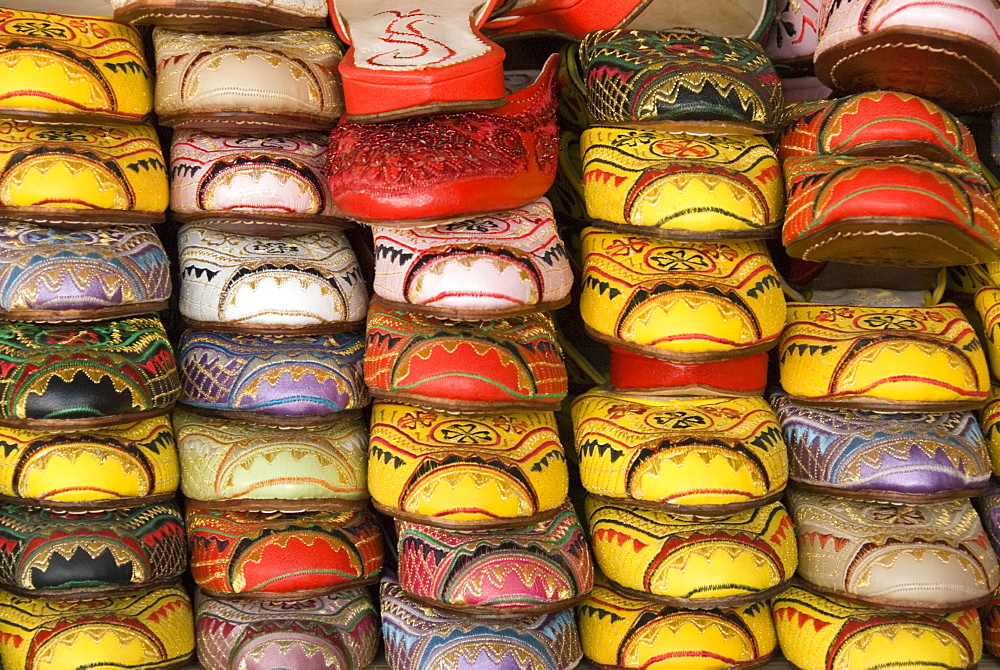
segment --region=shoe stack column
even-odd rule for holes
[[[787,496],[798,536],[801,584],[772,603],[782,653],[798,668],[817,668],[846,663],[857,653],[872,663],[929,663],[964,668],[978,663],[983,650],[977,608],[988,602],[1000,579],[996,557],[969,498],[983,492],[991,473],[982,431],[971,411],[982,406],[989,390],[989,376],[982,342],[958,305],[942,301],[945,266],[969,266],[994,259],[1000,232],[991,186],[995,182],[980,163],[970,132],[950,113],[996,105],[996,95],[985,87],[956,96],[954,89],[971,82],[952,49],[936,51],[929,31],[946,25],[941,20],[972,12],[963,32],[972,43],[978,39],[977,17],[1000,18],[1000,11],[983,3],[942,3],[932,12],[914,11],[904,2],[894,3],[892,21],[876,11],[859,19],[856,8],[825,3],[815,64],[819,77],[842,91],[867,91],[832,100],[790,105],[776,142],[786,178],[788,203],[782,238],[791,261],[788,279],[798,299],[788,305],[787,325],[777,352],[782,390],[771,395],[790,451],[790,479],[795,489]],[[855,25],[866,34],[852,36]]]
[[[604,575],[579,612],[585,655],[600,667],[641,668],[664,657],[726,659],[718,668],[765,664],[777,647],[768,598],[786,589],[797,565],[792,520],[779,501],[787,480],[787,455],[776,418],[763,396],[769,349],[776,345],[783,323],[784,295],[763,239],[773,235],[783,214],[784,196],[777,157],[763,134],[772,131],[782,104],[778,78],[759,45],[749,40],[677,31],[614,31],[594,31],[567,54],[564,97],[580,99],[589,124],[580,137],[582,193],[590,226],[582,230],[583,282],[580,309],[590,337],[611,346],[611,384],[578,396],[571,410],[595,561]]]
[[[370,401],[362,376],[362,327],[369,297],[362,270],[343,229],[349,226],[332,204],[324,177],[328,150],[325,136],[344,110],[336,68],[343,52],[328,24],[325,2],[163,3],[127,0],[117,3],[117,15],[140,24],[156,24],[152,37],[157,63],[156,110],[162,123],[174,129],[170,162],[172,215],[183,224],[178,232],[179,310],[187,327],[178,345],[184,409],[175,416],[194,580],[199,588],[196,611],[198,654],[204,668],[223,670],[239,663],[258,668],[294,667],[319,654],[355,669],[371,664],[380,646],[377,612],[365,586],[378,580],[383,558],[382,529],[368,505],[366,474],[367,428],[362,411]]]
[[[149,117],[152,110],[152,72],[145,59],[140,35],[129,27],[99,16],[72,16],[0,9],[0,181],[0,285],[0,444],[0,547],[0,660],[10,670],[119,665],[162,669],[186,662],[194,652],[192,605],[178,581],[187,566],[184,522],[173,498],[179,483],[177,452],[169,414],[181,390],[174,354],[156,311],[166,308],[171,288],[168,256],[151,224],[162,223],[167,203],[165,160]]]
[[[348,117],[331,135],[330,189],[342,211],[373,229],[375,262],[374,298],[368,312],[365,376],[373,397],[368,483],[376,508],[394,519],[399,570],[382,581],[382,616],[387,661],[396,670],[448,667],[524,670],[568,670],[579,662],[581,654],[573,608],[593,586],[593,569],[586,537],[569,500],[567,463],[554,415],[566,394],[567,377],[549,310],[568,303],[573,277],[545,192],[551,186],[556,167],[555,91],[556,57],[507,74],[507,96],[481,112],[479,103],[453,101],[470,90],[429,85],[430,107],[449,113],[427,114],[427,105],[373,112],[370,100],[350,97],[373,73],[357,68],[357,55],[382,44],[368,35],[350,2],[344,12],[354,47],[343,69]],[[404,104],[412,93],[405,72],[385,76],[385,90],[400,93],[381,100]],[[503,68],[493,67],[482,76],[503,82]],[[425,16],[421,28],[430,35],[441,28]]]

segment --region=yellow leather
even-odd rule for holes
[[[587,227],[583,232],[584,271],[580,305],[581,314],[590,334],[600,341],[660,358],[692,362],[733,358],[770,349],[776,344],[785,319],[785,301],[780,282],[763,241],[684,242],[626,235]]]

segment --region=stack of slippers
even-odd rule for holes
[[[0,500],[0,657],[5,668],[103,667],[112,658],[122,667],[165,668],[188,662],[194,651],[192,603],[179,581],[187,566],[184,520],[174,498],[179,483],[178,454],[169,415],[181,391],[176,361],[158,312],[166,307],[172,291],[168,257],[153,225],[163,221],[168,199],[166,165],[157,135],[149,122],[153,99],[152,75],[138,31],[100,16],[81,17],[4,9],[0,13],[0,114],[3,131],[0,141],[0,368]]]
[[[176,240],[179,280],[178,310],[186,328],[178,344],[182,407],[174,416],[194,582],[197,586],[195,620],[199,661],[207,669],[298,667],[326,657],[359,669],[373,662],[380,644],[377,608],[366,587],[378,581],[383,561],[383,531],[367,501],[367,430],[363,411],[370,401],[363,377],[363,327],[368,298],[365,276],[345,231],[351,225],[333,204],[326,181],[327,135],[345,109],[337,69],[344,51],[327,22],[326,2],[168,2],[114,0],[116,19],[149,26],[156,59],[155,109],[162,124],[173,128],[169,165],[171,213],[179,228]]]
[[[983,407],[990,391],[989,332],[983,341],[958,304],[943,302],[945,265],[971,266],[996,260],[998,221],[992,190],[995,183],[981,163],[969,130],[944,106],[906,91],[870,90],[830,100],[791,104],[776,140],[785,173],[788,203],[782,239],[792,260],[787,276],[793,296],[777,355],[782,390],[770,394],[789,448],[792,491],[787,497],[800,549],[796,587],[772,602],[779,641],[785,657],[798,668],[849,667],[863,657],[866,665],[913,663],[953,668],[974,667],[983,654],[978,608],[988,604],[1000,580],[1000,569],[985,527],[969,500],[984,492],[992,471],[985,435],[973,411]],[[977,294],[976,303],[987,322],[989,287]],[[827,28],[842,19],[835,8],[825,19]],[[966,271],[959,276],[988,278],[987,272]],[[968,98],[965,105],[993,104]]]
[[[786,298],[764,241],[777,233],[785,204],[778,158],[765,136],[775,129],[782,104],[780,82],[761,46],[752,40],[681,31],[602,30],[589,33],[569,52],[576,62],[566,68],[564,98],[579,101],[577,121],[588,124],[580,135],[579,194],[587,227],[582,230],[583,276],[580,310],[588,333],[611,350],[610,384],[579,395],[571,408],[588,525],[599,574],[594,591],[580,608],[580,631],[586,657],[599,668],[641,669],[671,658],[712,667],[755,667],[767,663],[777,646],[768,599],[787,589],[798,562],[791,517],[779,500],[789,478],[786,449],[775,414],[764,398],[769,350],[777,345],[784,319]]]
[[[554,416],[567,392],[567,375],[550,311],[567,304],[574,277],[546,194],[556,171],[555,78],[559,56],[528,63],[504,57],[504,50],[478,31],[496,3],[447,2],[419,9],[397,2],[362,4],[334,1],[335,25],[351,46],[341,68],[348,114],[331,134],[328,182],[336,207],[371,230],[374,253],[374,297],[368,307],[364,375],[374,402],[370,423],[368,486],[376,509],[394,519],[392,531],[398,570],[385,576],[380,587],[385,654],[394,670],[448,667],[524,670],[567,670],[579,663],[581,652],[572,607],[588,595],[594,582],[588,540],[568,499],[569,471]],[[378,36],[401,27],[400,19],[386,28],[387,15],[418,16],[421,35],[453,46],[455,64],[431,48],[427,60],[393,64],[394,43]]]

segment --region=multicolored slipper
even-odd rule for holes
[[[0,500],[25,503],[32,499],[54,509],[97,509],[131,507],[163,501],[173,497],[180,483],[178,453],[169,417],[163,416],[136,422],[91,429],[48,431],[0,427],[0,444],[5,445],[0,458]]]
[[[518,208],[543,196],[555,180],[560,136],[555,121],[557,102],[555,90],[558,56],[553,55],[526,86],[510,94],[505,105],[488,111],[442,114],[374,124],[342,123],[331,132],[328,171],[330,191],[337,206],[350,218],[373,225],[411,228],[467,219],[499,211]]]
[[[871,91],[832,100],[819,100],[787,107],[782,125],[775,141],[778,156],[781,161],[794,156],[839,155],[882,157],[908,157],[941,163],[958,163],[977,169],[981,168],[974,139],[966,126],[954,115],[935,103],[911,94],[894,91]]]
[[[783,655],[793,667],[808,670],[835,668],[846,670],[867,670],[878,667],[920,668],[933,667],[951,670],[972,670],[982,658],[982,637],[979,613],[972,609],[937,615],[889,611],[856,604],[842,599],[823,595],[795,586],[772,601],[775,626]]]
[[[399,404],[376,402],[372,408],[368,486],[376,509],[391,516],[433,526],[464,529],[473,528],[522,527],[551,517],[565,501],[568,491],[568,471],[554,412],[515,412],[500,414],[458,416]]]
[[[903,158],[882,158],[843,156],[794,156],[783,161],[788,200],[782,239],[789,256],[814,261],[835,261],[840,263],[933,267],[976,264],[996,260],[996,250],[1000,243],[1000,216],[991,194],[991,186],[979,170],[963,165],[939,163]]]
[[[369,510],[277,512],[206,509],[189,501],[186,514],[191,553],[191,572],[196,583],[206,594],[226,599],[301,600],[371,583],[377,580],[382,568],[383,550],[381,530],[373,514]]]
[[[718,361],[692,362],[672,361],[645,355],[615,346],[610,344],[610,368],[609,387],[622,395],[687,396],[763,397],[767,385],[769,353],[764,352]]]
[[[1000,7],[989,0],[938,0],[931,4],[917,0],[863,1],[828,5],[822,20],[815,58],[816,75],[834,89],[843,92],[883,89],[902,90],[932,99],[955,111],[969,112],[992,109],[1000,102],[1000,79],[996,74],[1000,69]]]
[[[651,670],[657,668],[695,667],[716,670],[749,670],[766,664],[774,654],[777,642],[769,604],[763,601],[728,609],[683,609],[635,597],[601,578],[578,610],[581,639],[585,656],[598,670]]]
[[[497,320],[457,323],[409,312],[394,311],[376,298],[372,301],[368,312],[367,345],[364,356],[365,381],[372,396],[381,399],[409,403],[438,410],[480,413],[507,412],[515,410],[556,410],[567,393],[567,376],[551,317],[543,312]]]
[[[425,670],[431,668],[461,668],[465,670],[573,670],[583,657],[573,609],[534,617],[508,618],[472,617],[417,603],[399,585],[393,576],[386,575],[381,584],[382,626],[386,656],[390,667],[396,670]]]
[[[571,504],[567,502],[547,521],[512,529],[449,530],[403,521],[398,522],[400,586],[417,601],[468,615],[497,616],[525,616],[563,610],[581,601],[593,587],[593,566],[586,535]]]
[[[192,130],[183,130],[174,133],[171,150],[170,169],[171,176],[170,205],[173,218],[235,233],[285,236],[348,226],[348,222],[333,204],[325,176],[328,153],[328,140],[323,134],[306,132],[283,136],[253,137],[231,137]]]
[[[293,503],[297,509],[348,509],[364,507],[368,501],[367,478],[368,435],[364,421],[350,412],[326,425],[281,429],[198,415],[184,410],[176,410],[173,415],[182,470],[182,486],[185,496],[205,508],[230,507],[268,509]]]
[[[565,245],[560,237],[549,200],[541,198],[522,207],[487,216],[425,228],[403,229],[373,225],[375,264],[374,291],[388,306],[450,318],[476,320],[491,319],[559,308],[568,303],[573,276]]]
[[[983,432],[972,413],[895,413],[805,406],[791,400],[783,394],[773,394],[770,400],[776,411],[788,447],[792,481],[801,487],[833,495],[888,502],[921,503],[973,497],[984,491],[992,473]]]
[[[215,33],[243,33],[281,29],[325,28],[328,13],[326,0],[110,0],[116,21],[136,25],[160,25],[198,32]]]
[[[361,268],[347,238],[340,231],[327,231],[277,238],[218,231],[201,225],[188,224],[178,234],[179,263],[181,272],[179,310],[190,327],[210,330],[279,335],[288,334],[319,334],[356,329],[364,323],[368,294]]]
[[[25,597],[0,590],[0,637],[5,641],[0,646],[0,659],[5,667],[27,670],[49,670],[77,668],[136,670],[165,670],[187,666],[196,651],[191,601],[183,588],[177,585],[152,589],[140,594],[85,600],[66,601]]]
[[[981,321],[985,338],[985,349],[993,379],[1000,379],[1000,288],[988,286],[982,288],[975,293],[974,300],[975,309]]]
[[[596,564],[606,576],[633,596],[682,608],[728,608],[764,600],[784,590],[795,572],[797,561],[792,519],[779,502],[728,516],[705,518],[674,515],[660,511],[605,504],[588,495],[585,501]]]
[[[365,588],[346,590],[326,596],[297,601],[256,601],[219,599],[202,596],[196,599],[196,620],[198,659],[205,670],[229,670],[234,667],[249,670],[272,670],[276,668],[318,669],[323,668],[365,668],[375,659],[380,643],[379,614]]]
[[[632,236],[589,228],[582,232],[584,270],[580,309],[588,334],[602,342],[650,356],[684,362],[700,362],[729,359],[768,350],[776,345],[784,323],[785,302],[780,280],[762,241],[687,242]]]
[[[364,408],[370,400],[362,372],[364,342],[358,333],[287,337],[256,336],[193,330],[185,332],[179,343],[179,356],[183,391],[180,402],[199,412],[244,421],[294,426],[329,423],[341,411]]]
[[[0,117],[47,122],[94,124],[108,123],[137,124],[145,121],[153,108],[153,76],[146,61],[142,38],[136,29],[102,17],[66,15],[4,9],[0,13]]]
[[[762,398],[722,399],[695,398],[657,399],[625,396],[599,388],[578,396],[571,407],[582,484],[589,492],[607,501],[683,514],[725,515],[773,502],[779,498],[788,480],[788,463],[779,425],[770,407]]]
[[[947,303],[929,307],[867,307],[801,303],[789,303],[787,323],[777,350],[782,387],[794,401],[824,405],[848,405],[863,409],[892,412],[963,411],[980,407],[985,402],[989,389],[989,373],[981,342],[957,305]]]
[[[154,230],[146,226],[116,226],[72,231],[26,223],[6,222],[0,232],[0,318],[24,321],[81,321],[121,317],[166,309],[172,289],[169,257]]]
[[[787,496],[799,545],[799,576],[812,589],[882,608],[910,612],[939,612],[973,608],[987,604],[1000,582],[1000,565],[978,516],[968,500],[956,500],[918,505],[877,503],[840,498],[793,489]]]
[[[46,226],[94,228],[101,225],[158,223],[164,220],[169,197],[165,159],[154,127],[150,125],[132,126],[54,126],[50,124],[6,122],[0,125],[0,214],[6,219],[31,221]]]
[[[1000,387],[993,385],[988,396],[988,401],[979,414],[980,421],[985,438],[988,452],[994,474],[1000,475]]]
[[[768,238],[777,234],[784,211],[784,187],[779,163],[773,149],[764,137],[753,135],[706,136],[595,126],[583,131],[580,142],[583,170],[582,182],[587,214],[595,226],[623,232],[652,235],[669,239],[701,239]]]
[[[166,503],[125,509],[90,511],[80,509],[57,511],[11,504],[0,506],[0,546],[4,547],[0,561],[0,584],[4,589],[33,597],[68,599],[97,598],[144,589],[148,586],[178,580],[188,565],[184,522],[176,504]]]
[[[334,34],[325,30],[285,30],[242,36],[236,41],[232,36],[181,31],[158,27],[152,32],[157,62],[155,105],[160,125],[178,128],[188,128],[223,134],[279,134],[310,130],[326,130],[336,123],[344,109],[337,70],[342,52]]]
[[[171,410],[181,391],[176,362],[163,325],[154,314],[111,321],[60,325],[17,322],[0,324],[0,365],[5,370],[0,379],[0,425],[40,430],[106,426],[163,415]]]
[[[597,124],[656,128],[660,130],[724,135],[741,134],[766,134],[775,129],[783,102],[778,76],[759,43],[752,40],[678,31],[597,30],[586,34],[579,48],[581,75],[586,84],[588,112]]]

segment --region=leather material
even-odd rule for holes
[[[343,41],[351,45],[339,69],[343,78],[348,120],[363,122],[387,121],[450,110],[485,109],[502,105],[504,98],[503,64],[505,51],[478,30],[500,0],[465,0],[425,5],[386,0],[363,6],[340,0],[329,0],[331,19]]]
[[[649,29],[661,29],[668,23],[703,33],[748,38],[759,42],[768,31],[775,11],[775,3],[769,0],[747,2],[738,0],[715,3],[709,7],[684,1],[646,0],[520,0],[490,18],[485,28],[490,35],[511,35],[553,32],[563,36],[582,38],[591,31],[610,28]]]
[[[625,396],[599,388],[577,396],[571,408],[582,485],[591,493],[620,501],[623,505],[635,504],[680,513],[708,513],[725,514],[752,507],[778,497],[788,481],[788,459],[778,423],[769,405],[761,398],[722,399],[700,398],[656,399]]]
[[[173,216],[180,221],[196,221],[248,234],[262,228],[295,234],[301,228],[321,229],[344,226],[343,214],[333,205],[325,175],[328,153],[327,137],[319,133],[306,132],[281,136],[259,137],[230,137],[193,130],[175,132],[172,143],[170,161],[171,182],[170,205]]]
[[[466,670],[570,670],[578,665],[582,656],[577,628],[572,609],[544,615],[510,618],[472,617],[417,603],[399,585],[393,577],[385,576],[381,584],[382,626],[386,657],[390,666],[396,670],[423,670],[429,668],[456,667]]]
[[[233,667],[248,670],[272,670],[276,668],[297,668],[304,670],[327,668],[366,668],[376,657],[380,642],[379,614],[365,588],[345,590],[331,595],[290,602],[225,600],[201,596],[196,603],[196,627],[198,634],[198,658],[204,670],[228,670]]]
[[[604,580],[600,580],[579,609],[580,635],[586,657],[598,667],[626,670],[642,670],[648,668],[752,668],[764,663],[775,653],[777,642],[769,604],[765,601],[728,609],[683,609],[638,598],[621,590]]]
[[[914,0],[865,0],[847,3],[824,0],[814,64],[817,76],[834,89],[849,92],[878,89],[902,90],[932,99],[955,111],[989,110],[1000,102],[1000,81],[995,74],[1000,61],[1000,7],[989,0],[936,0],[929,2]]]
[[[122,506],[141,503],[140,498],[170,496],[180,485],[178,452],[169,417],[163,416],[104,428],[50,431],[5,427],[0,428],[0,444],[4,446],[0,461],[0,496],[38,500],[51,507]]]
[[[525,615],[565,609],[584,597],[593,586],[593,566],[586,535],[571,504],[566,502],[552,519],[513,529],[449,530],[404,521],[398,522],[399,550],[399,581],[402,588],[419,601],[472,615]]]
[[[86,227],[115,223],[122,224],[158,223],[163,221],[169,195],[165,159],[154,127],[150,125],[97,127],[76,125],[60,126],[38,123],[3,123],[0,138],[0,214],[9,219],[33,221],[43,225]]]
[[[1000,236],[1000,219],[989,185],[981,173],[966,166],[900,158],[879,158],[840,156],[803,156],[786,159],[784,166],[788,197],[782,240],[789,255],[811,261],[835,261],[844,263],[933,267],[973,264],[995,260]]]
[[[182,466],[182,487],[185,496],[202,502],[238,502],[244,506],[282,500],[323,507],[362,507],[368,498],[367,483],[368,431],[360,418],[350,417],[321,426],[282,429],[202,416],[178,409],[173,416]]]
[[[1000,544],[1000,485],[995,481],[991,480],[988,488],[979,500],[979,506],[981,511],[981,515],[986,531],[995,550]]]
[[[784,64],[803,65],[807,71],[811,71],[813,56],[819,39],[818,30],[822,14],[822,0],[786,0],[779,3],[779,9],[767,36],[762,42],[766,53],[773,62]]]
[[[981,321],[985,339],[984,343],[992,377],[995,381],[1000,379],[1000,288],[988,286],[980,289],[975,293],[974,300],[975,309]]]
[[[509,96],[506,104],[493,110],[435,115],[403,119],[391,123],[363,124],[342,123],[331,132],[328,171],[330,190],[337,206],[350,218],[367,223],[408,227],[517,208],[542,197],[555,179],[559,141],[555,118],[557,102],[554,88],[558,58],[552,56],[533,84]]]
[[[784,209],[784,190],[780,166],[773,150],[765,138],[752,135],[698,136],[658,131],[640,131],[621,128],[591,127],[583,132],[580,143],[583,169],[582,182],[588,217],[599,227],[672,239],[698,239],[765,238],[774,236],[780,227]]]
[[[764,352],[726,360],[688,363],[655,358],[610,345],[610,368],[609,387],[620,393],[665,396],[701,395],[731,397],[762,397],[767,383],[768,354]]]
[[[0,506],[0,583],[4,588],[40,596],[69,598],[98,597],[136,589],[144,585],[177,580],[187,567],[187,557],[184,522],[176,505],[168,503],[105,511],[54,511],[11,504]]]
[[[400,404],[377,402],[372,407],[368,470],[370,491],[377,507],[381,512],[427,525],[465,528],[528,524],[550,515],[564,502],[568,493],[568,474],[565,454],[560,441],[554,412],[532,412],[462,416]]]
[[[490,321],[454,323],[417,314],[390,310],[376,298],[369,307],[364,365],[365,381],[373,397],[445,410],[473,412],[504,412],[517,409],[536,410],[556,410],[567,392],[567,377],[551,316],[541,313]]]
[[[981,343],[958,307],[948,303],[926,308],[890,307],[861,307],[798,303],[789,303],[787,323],[778,350],[781,385],[793,400],[831,405],[846,405],[878,411],[953,411],[975,409],[985,402],[989,388],[989,374]]]
[[[481,319],[552,309],[568,301],[574,278],[565,246],[559,235],[550,204],[544,197],[522,207],[483,217],[429,227],[403,230],[391,227],[373,226],[375,265],[374,292],[386,301],[409,306],[414,310],[454,318]]]
[[[186,664],[194,655],[195,643],[191,601],[180,584],[147,590],[139,594],[87,600],[57,600],[25,597],[0,590],[0,635],[12,642],[0,646],[0,657],[5,667],[27,670],[65,670],[82,667],[130,670],[164,670]]]
[[[886,611],[815,593],[800,587],[794,587],[773,601],[774,620],[782,652],[790,664],[799,668],[842,668],[846,670],[860,670],[886,664],[894,667],[915,669],[932,666],[944,668],[971,669],[981,660],[983,639],[978,611],[971,609],[944,614],[922,614]]]
[[[70,231],[27,223],[7,222],[0,231],[0,316],[18,320],[86,320],[145,313],[165,308],[171,295],[172,284],[169,258],[155,231],[147,226],[116,226],[97,229]]]
[[[588,228],[582,232],[584,270],[580,309],[589,334],[600,341],[646,355],[675,361],[692,362],[724,360],[774,348],[784,323],[785,301],[779,279],[764,244],[760,241],[686,242],[630,236]]]
[[[337,69],[342,53],[333,33],[323,30],[290,30],[243,36],[235,43],[230,36],[177,31],[166,28],[155,28],[153,38],[157,61],[155,105],[160,124],[177,128],[195,128],[212,132],[277,134],[305,130],[323,130],[334,125],[344,110]]]
[[[973,496],[985,490],[991,471],[982,430],[972,413],[895,413],[805,406],[794,402],[781,393],[770,396],[788,445],[792,482],[831,494],[875,500],[916,503]]]
[[[987,403],[979,414],[979,417],[986,441],[987,450],[990,458],[993,474],[1000,475],[1000,389],[995,385],[991,385]]]
[[[995,593],[988,608],[984,610],[982,625],[985,650],[995,656],[1000,652],[1000,594]]]
[[[246,598],[266,600],[302,600],[369,583],[376,580],[382,568],[383,548],[381,531],[372,513],[367,510],[300,512],[255,512],[205,509],[189,501],[186,514],[191,548],[191,572],[196,583],[206,594],[224,598]]]
[[[909,611],[952,611],[977,607],[986,603],[1000,582],[1000,567],[977,514],[967,500],[955,500],[922,505],[874,503],[793,490],[786,497],[794,520],[799,549],[799,577],[816,589],[877,606]]]
[[[840,155],[922,158],[931,161],[962,164],[974,169],[981,169],[974,139],[968,128],[955,116],[934,102],[910,94],[894,91],[871,91],[832,100],[818,100],[787,107],[776,141],[777,155],[782,161],[793,156]]]
[[[179,262],[181,273],[179,308],[185,319],[201,328],[256,333],[313,333],[342,331],[358,327],[363,323],[367,307],[368,295],[363,275],[354,252],[346,237],[340,231],[327,231],[277,238],[223,232],[189,223],[178,234]]]
[[[42,429],[109,425],[166,413],[172,408],[181,391],[174,355],[160,319],[153,315],[144,315],[119,320],[67,325],[16,322],[0,324],[0,362],[6,371],[0,379],[0,425],[15,425],[32,420],[31,428]]]
[[[0,14],[0,114],[9,118],[89,124],[112,123],[142,123],[152,110],[153,85],[152,72],[145,59],[141,36],[134,28],[100,17],[82,17],[4,9]]]
[[[704,132],[727,134],[735,132],[767,133],[774,129],[783,104],[780,82],[772,64],[759,44],[751,40],[677,31],[599,30],[586,34],[579,48],[581,75],[587,86],[587,104],[590,115],[599,124],[658,127],[662,130]]]
[[[727,516],[707,518],[674,515],[665,512],[601,503],[588,495],[585,507],[597,566],[611,581],[644,597],[678,607],[711,608],[736,606],[762,600],[784,588],[797,569],[797,556],[791,518],[779,502]]]
[[[834,92],[814,76],[794,76],[781,73],[781,66],[777,66],[780,76],[783,95],[786,104],[828,99]]]
[[[244,420],[281,423],[326,423],[340,411],[362,408],[370,402],[362,371],[364,343],[356,333],[276,338],[192,330],[185,333],[178,344],[183,390],[181,402],[204,413],[214,413]]]
[[[145,25],[149,24],[172,26],[182,29],[224,33],[233,32],[241,33],[282,29],[320,28],[325,27],[328,14],[326,0],[110,0],[117,22]]]

